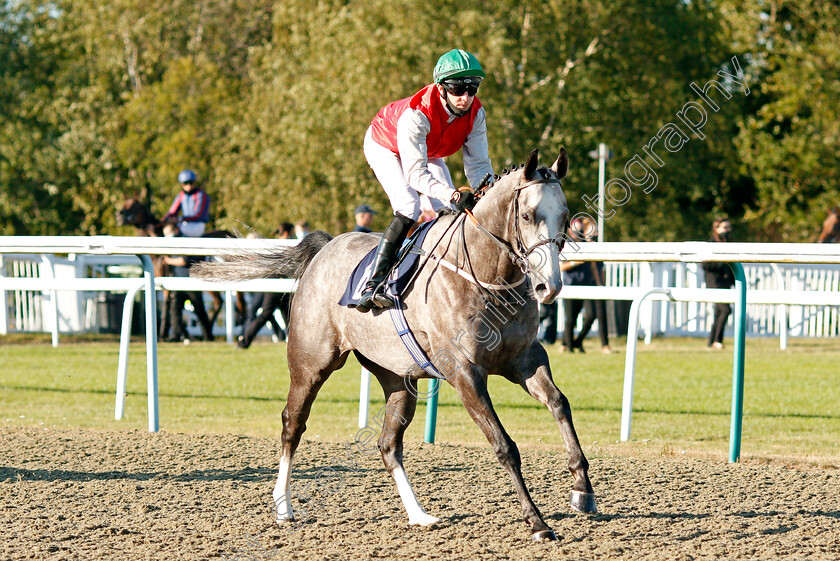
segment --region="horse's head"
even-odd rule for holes
[[[828,209],[828,214],[822,225],[822,230],[817,241],[820,243],[832,243],[840,240],[840,207],[836,206]]]
[[[562,278],[559,253],[563,243],[569,211],[561,183],[568,170],[568,155],[562,148],[552,167],[538,167],[538,150],[532,151],[526,164],[521,168],[506,173],[499,177],[493,188],[488,191],[489,199],[495,199],[495,212],[497,219],[506,221],[496,227],[496,231],[503,231],[502,237],[509,245],[521,268],[529,275],[537,300],[541,303],[552,303],[562,289]],[[488,199],[476,207],[476,216],[483,220],[490,219],[493,206]],[[498,211],[505,208],[509,210],[503,215]]]
[[[134,226],[138,231],[138,235],[153,235],[150,231],[157,223],[156,219],[149,209],[135,196],[135,197],[126,200],[121,208],[117,211],[116,222],[118,226]]]

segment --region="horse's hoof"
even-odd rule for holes
[[[594,493],[586,493],[575,490],[571,490],[570,497],[570,504],[573,510],[584,513],[592,514],[597,512],[597,508]]]
[[[425,513],[424,514],[411,518],[409,521],[409,525],[414,526],[414,525],[421,526],[431,526],[440,523],[441,519]]]
[[[556,541],[557,539],[556,534],[549,527],[548,529],[542,530],[535,532],[531,535],[531,539],[534,541],[548,540],[549,541]]]
[[[284,526],[282,525],[290,524],[296,522],[296,518],[292,515],[279,515],[279,514],[275,516],[275,522],[279,525]]]

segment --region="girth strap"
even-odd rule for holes
[[[389,310],[392,321],[402,342],[417,365],[421,367],[426,373],[435,378],[443,380],[447,379],[436,368],[431,362],[424,351],[415,338],[407,323],[399,296],[391,294],[395,301],[395,306]]]

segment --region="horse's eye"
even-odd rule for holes
[[[529,214],[527,213],[523,213],[521,216],[522,220],[527,223],[531,221],[531,218]]]

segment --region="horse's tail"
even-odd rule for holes
[[[190,276],[208,280],[233,281],[266,278],[288,278],[299,279],[315,256],[333,237],[322,231],[314,231],[302,239],[297,245],[277,250],[262,250],[234,252],[221,256],[222,261],[207,261],[194,264],[190,269]]]

